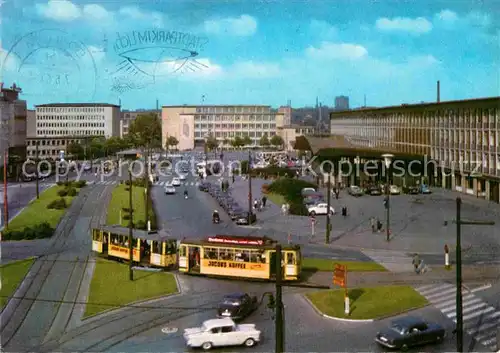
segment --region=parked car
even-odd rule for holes
[[[260,339],[261,332],[257,330],[255,324],[237,324],[230,318],[224,318],[220,319],[213,319],[205,321],[200,327],[185,329],[183,336],[186,342],[186,345],[191,348],[196,348],[200,347],[205,350],[209,350],[213,347],[217,347],[243,345],[250,347],[254,346]]]
[[[251,296],[245,293],[234,293],[224,297],[223,301],[219,304],[217,314],[217,318],[229,317],[235,321],[241,320],[247,317],[257,309],[258,305],[258,301],[256,296]]]
[[[312,194],[316,193],[316,190],[315,189],[310,187],[306,187],[301,190],[301,194],[303,197],[307,195],[312,193]]]
[[[249,215],[249,213],[248,212],[244,212],[238,216],[235,220],[235,223],[238,225],[249,225],[248,219]]]
[[[165,194],[174,194],[176,193],[176,189],[175,187],[171,185],[167,185],[166,187],[165,185]]]
[[[407,194],[410,194],[415,195],[420,193],[420,189],[416,186],[412,186],[404,188],[404,192]]]
[[[389,187],[389,191],[391,195],[397,195],[401,194],[401,190],[398,186],[394,185],[392,185]]]
[[[348,190],[348,194],[357,197],[362,196],[364,192],[363,193],[363,189],[358,186],[353,185],[351,186],[350,186]]]
[[[427,322],[418,317],[413,316],[409,316],[392,321],[389,327],[376,334],[375,341],[381,345],[388,348],[404,351],[411,347],[431,343],[438,343],[442,342],[445,336],[445,330],[440,324]]]
[[[382,195],[382,191],[381,188],[377,185],[371,185],[366,188],[366,193],[372,196]]]
[[[242,217],[240,216],[246,212],[240,207],[236,204],[234,206],[229,208],[227,211],[227,212],[229,216],[233,221],[240,217]]]
[[[324,201],[324,199],[323,194],[315,192],[316,193],[307,194],[303,199],[303,204],[307,206],[306,207],[314,205],[320,202]]]
[[[209,190],[209,186],[210,184],[206,182],[203,182],[199,184],[198,187],[199,190],[204,192],[208,192]]]
[[[173,186],[180,186],[181,184],[180,179],[178,178],[173,178],[172,183]]]
[[[326,203],[319,203],[317,204],[312,206],[308,208],[308,211],[309,215],[313,216],[316,215],[327,215],[328,211],[328,204]],[[334,215],[335,213],[334,207],[330,206],[330,210],[329,211],[331,215]]]
[[[187,178],[186,174],[180,174],[179,176],[179,180],[181,181],[185,181]]]
[[[428,186],[424,184],[423,183],[420,187],[420,193],[425,194],[431,194],[432,192]]]

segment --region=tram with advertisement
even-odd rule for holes
[[[166,235],[158,232],[150,232],[142,230],[133,229],[133,262],[141,266],[165,268],[174,268],[177,263],[177,241]],[[129,228],[114,225],[116,226],[104,226],[92,229],[92,250],[110,259],[122,261],[129,261],[130,255],[128,240],[129,240]]]
[[[277,272],[276,255],[275,247],[278,243],[273,239],[266,237],[218,235],[202,240],[184,240],[180,242],[179,247],[178,268],[180,272],[212,276],[247,278],[265,280],[275,280]],[[299,245],[284,245],[282,250],[283,281],[293,281],[299,279],[301,270],[301,251]]]

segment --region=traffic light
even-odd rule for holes
[[[274,309],[276,305],[274,296],[273,294],[269,294],[268,297],[268,303],[267,305],[269,309]]]

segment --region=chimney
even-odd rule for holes
[[[438,79],[437,84],[437,103],[440,103],[440,82]]]

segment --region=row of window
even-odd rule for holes
[[[64,113],[68,112],[75,113],[93,113],[104,112],[106,108],[102,107],[37,107],[35,112],[54,113]]]
[[[276,115],[195,115],[195,122],[204,122],[225,121],[276,121]]]
[[[206,247],[204,250],[204,259],[212,260],[229,261],[243,262],[258,263],[266,263],[266,258],[265,254],[263,250],[251,250],[228,248],[222,248],[216,247],[210,248]],[[295,254],[287,251],[285,260],[287,264],[296,264]]]
[[[270,107],[197,107],[196,112],[199,113],[268,113],[271,111]]]
[[[275,131],[264,132],[260,132],[250,131],[251,132],[243,131],[226,131],[222,132],[220,131],[216,131],[216,132],[211,135],[213,135],[217,138],[222,139],[226,138],[243,137],[248,136],[251,138],[255,138],[259,139],[263,136],[266,135],[270,137],[277,135]],[[205,137],[207,133],[205,132],[199,131],[195,131],[195,138],[205,138]]]
[[[201,124],[197,123],[196,125],[195,123],[195,129],[227,129],[234,130],[243,129],[248,130],[263,129],[267,130],[271,129],[272,130],[276,129],[276,124]]]
[[[89,136],[104,136],[105,134],[105,130],[71,130],[73,129],[67,130],[39,130],[37,129],[36,133],[38,137],[47,136],[64,136],[68,135]]]
[[[58,121],[63,120],[67,121],[84,120],[104,121],[106,116],[102,115],[84,115],[86,116],[80,115],[37,115],[35,120],[53,120]]]

